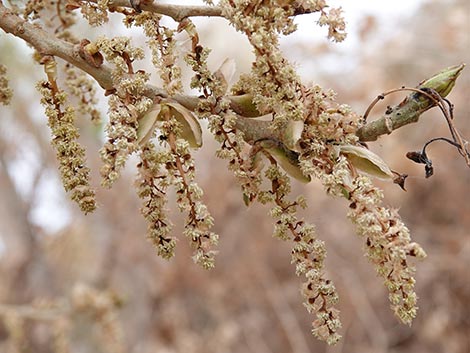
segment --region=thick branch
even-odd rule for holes
[[[79,68],[93,77],[102,88],[106,90],[113,90],[113,82],[110,68],[104,65],[98,68],[92,65],[82,58],[79,53],[80,48],[55,37],[43,29],[38,25],[32,24],[20,17],[0,3],[0,26],[4,31],[22,39],[34,47],[40,54],[56,56]],[[233,101],[232,108],[235,112],[244,116],[258,116],[249,96],[245,95],[241,96],[233,97]],[[194,96],[176,95],[177,96],[171,97],[190,110],[195,110],[199,102],[199,98]],[[167,98],[168,96],[165,90],[147,84],[144,94],[153,100],[157,96]]]
[[[52,55],[60,58],[79,68],[93,77],[102,88],[106,90],[113,90],[113,81],[110,68],[104,65],[97,67],[93,66],[81,57],[79,53],[80,48],[65,41],[57,38],[43,29],[38,25],[32,24],[20,17],[0,3],[0,26],[4,31],[22,39],[34,47],[41,55]],[[164,90],[148,85],[144,94],[152,99],[156,96],[168,97]]]
[[[161,3],[157,0],[111,0],[109,4],[109,9],[112,10],[117,7],[122,7],[133,8],[139,11],[147,11],[156,13],[171,17],[174,21],[179,22],[188,17],[224,17],[223,14],[222,8],[218,6],[196,5],[185,5],[165,4]],[[293,4],[293,6],[297,5],[294,9],[294,16],[315,12],[316,10],[306,9],[300,4]],[[95,3],[99,0],[88,0]]]
[[[361,127],[357,132],[360,141],[364,142],[377,140],[382,135],[389,134],[396,129],[417,121],[423,113],[436,105],[436,101],[425,96],[417,91],[428,89],[434,90],[442,97],[447,96],[453,88],[458,77],[464,68],[466,64],[459,64],[445,69],[419,84],[413,93],[407,96],[401,103],[394,107],[390,107],[385,114],[376,120],[368,123]],[[250,119],[240,119],[237,123],[237,128],[244,132],[246,141],[250,142],[266,138],[270,138],[279,139],[279,136],[275,136],[270,128],[270,122]],[[252,103],[247,101],[247,97],[240,100],[245,111],[251,114],[243,116],[256,117],[256,109]],[[372,108],[375,103],[384,98],[385,94],[381,94],[375,100],[370,108]],[[400,91],[404,89],[397,89],[389,92]],[[366,117],[370,110],[369,108],[364,117]]]
[[[135,8],[146,11],[153,12],[168,16],[172,18],[177,22],[181,22],[184,18],[191,17],[199,17],[203,16],[218,17],[222,17],[222,8],[215,6],[198,6],[184,5],[164,4],[157,1],[147,0],[137,0],[133,1],[127,0],[111,0],[109,6],[111,11],[113,7],[122,7]],[[97,0],[92,0],[93,2],[97,2]]]
[[[61,58],[91,75],[104,89],[111,89],[113,85],[109,69],[104,67],[100,68],[93,67],[80,57],[78,52],[72,44],[56,38],[44,30],[39,25],[34,25],[23,19],[7,8],[0,4],[0,26],[4,31],[24,40],[35,48],[40,54],[56,56]]]

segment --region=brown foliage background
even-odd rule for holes
[[[111,191],[98,191],[99,211],[85,217],[62,195],[55,201],[71,215],[65,226],[55,233],[38,221],[37,205],[48,200],[47,181],[57,179],[54,154],[48,143],[48,132],[41,109],[29,102],[39,99],[30,82],[42,74],[11,42],[1,40],[0,46],[15,92],[13,107],[1,108],[0,136],[0,232],[2,247],[0,259],[0,305],[21,305],[69,298],[75,284],[83,283],[100,290],[111,290],[124,302],[117,315],[125,338],[124,352],[297,352],[362,352],[464,353],[470,350],[470,283],[468,273],[470,266],[470,173],[456,151],[447,145],[436,143],[427,150],[435,166],[435,175],[426,181],[423,169],[404,158],[406,151],[419,150],[427,139],[447,134],[445,122],[436,110],[426,113],[418,124],[406,127],[369,145],[396,170],[410,174],[406,194],[393,185],[383,183],[388,203],[399,209],[414,237],[427,251],[428,259],[418,264],[417,291],[420,298],[420,311],[411,328],[400,325],[390,312],[385,290],[362,254],[360,242],[346,218],[347,202],[327,198],[318,182],[294,187],[295,193],[305,193],[310,205],[303,216],[317,225],[318,234],[328,244],[327,268],[340,293],[344,338],[336,347],[327,347],[309,335],[311,318],[302,307],[298,280],[290,263],[290,246],[271,237],[272,225],[266,209],[256,205],[246,209],[235,181],[223,162],[214,157],[215,144],[208,134],[203,148],[197,153],[199,182],[205,191],[205,199],[216,221],[215,231],[221,235],[216,270],[205,271],[193,264],[185,238],[179,241],[175,258],[168,263],[158,258],[145,238],[146,225],[139,213],[140,204],[133,189],[134,168],[130,167]],[[381,24],[375,17],[364,14],[359,35],[361,43],[353,53],[338,54],[334,45],[297,40],[285,41],[284,46],[291,59],[301,64],[305,77],[337,91],[339,101],[350,104],[358,112],[364,111],[370,101],[382,91],[404,85],[412,86],[442,68],[462,62],[470,63],[470,5],[464,0],[427,1],[411,18],[390,29],[386,39],[376,37]],[[250,54],[241,50],[248,45],[232,32],[215,31],[208,26],[201,29],[201,41],[214,49],[214,62],[226,56],[235,57],[241,72],[249,67]],[[470,74],[466,68],[449,98],[455,105],[456,124],[464,136],[470,137]],[[69,318],[75,327],[70,338],[71,352],[105,352],[103,345],[93,343],[93,319],[83,320],[73,315]],[[51,352],[53,332],[44,320],[27,320],[24,328],[29,346],[24,352]],[[95,172],[94,181],[98,184],[100,133],[88,121],[79,121],[83,143],[87,146],[89,163]],[[349,55],[358,65],[326,68],[322,58],[329,56],[341,63],[350,60],[340,55]],[[7,351],[9,346],[6,326],[0,323],[0,352]],[[182,218],[174,212],[175,234],[180,235]],[[240,44],[224,48],[227,34]],[[389,100],[373,111],[382,113]],[[47,217],[61,217],[62,212]]]

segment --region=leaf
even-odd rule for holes
[[[389,179],[394,177],[393,173],[385,162],[377,155],[366,148],[358,146],[350,145],[339,145],[339,153],[345,155],[348,160],[354,167],[363,172],[371,176],[376,177],[382,179]]]
[[[286,147],[294,151],[299,151],[298,145],[298,141],[300,140],[304,127],[304,122],[300,120],[290,120],[287,125],[286,131],[285,131],[283,140]]]
[[[156,104],[138,120],[139,125],[137,131],[137,141],[140,146],[142,146],[146,144],[152,136],[158,121],[158,117],[161,111],[161,103]]]
[[[235,60],[227,57],[218,69],[214,74],[220,82],[223,87],[224,94],[225,93],[226,93],[236,70],[236,65]]]
[[[181,138],[187,140],[189,144],[192,148],[198,148],[202,146],[202,130],[198,120],[195,117],[190,111],[179,103],[170,102],[163,103],[171,108],[171,113],[177,121],[181,124],[182,128]]]
[[[146,113],[139,119],[139,124],[137,132],[137,141],[140,145],[144,145],[151,138],[154,131],[158,124],[162,119],[160,116],[163,108],[167,107],[170,111],[171,116],[177,120],[181,125],[181,135],[180,137],[188,141],[191,148],[198,148],[202,146],[202,130],[199,122],[190,111],[180,104],[165,100],[163,100],[156,104]]]
[[[276,140],[270,139],[266,139],[264,140],[260,140],[256,142],[258,144],[276,160],[279,164],[289,175],[298,180],[302,182],[307,183],[311,181],[310,177],[303,174],[299,164],[298,153],[289,149],[281,142]]]

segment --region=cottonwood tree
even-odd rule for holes
[[[90,172],[85,160],[85,149],[78,143],[79,132],[75,124],[76,117],[89,116],[92,123],[100,119],[96,96],[97,84],[108,99],[108,115],[105,144],[100,151],[102,186],[110,189],[118,178],[130,155],[139,155],[136,191],[142,202],[141,212],[148,222],[148,238],[154,245],[158,255],[166,259],[173,257],[176,244],[167,210],[168,193],[175,192],[179,210],[186,215],[184,233],[194,250],[193,260],[206,269],[214,267],[218,235],[211,231],[214,221],[203,201],[203,192],[195,181],[197,167],[191,153],[203,144],[200,120],[205,120],[219,147],[214,154],[224,159],[240,185],[242,198],[247,205],[256,202],[271,205],[270,214],[274,221],[274,236],[292,243],[292,261],[297,275],[303,278],[301,289],[306,309],[315,315],[312,332],[318,338],[332,345],[340,339],[341,316],[335,306],[338,296],[333,282],[325,276],[324,262],[326,251],[323,241],[318,238],[313,225],[297,216],[297,210],[308,207],[304,198],[291,195],[291,182],[320,180],[329,196],[348,199],[349,216],[364,244],[365,253],[388,289],[391,308],[401,322],[409,325],[418,312],[412,258],[422,259],[427,255],[420,246],[411,240],[410,233],[396,210],[382,205],[383,193],[370,178],[387,179],[405,189],[406,175],[391,170],[379,156],[369,150],[365,144],[419,119],[422,113],[433,107],[439,107],[448,124],[451,135],[426,141],[421,151],[408,153],[407,158],[424,165],[427,178],[433,174],[433,166],[425,147],[437,140],[451,143],[470,168],[468,143],[455,128],[452,105],[446,98],[463,68],[463,64],[447,68],[411,88],[403,87],[379,94],[363,115],[336,101],[334,92],[316,85],[307,87],[279,48],[279,37],[296,31],[294,17],[302,15],[315,16],[318,26],[326,26],[331,41],[342,42],[347,35],[341,9],[330,8],[325,0],[271,1],[222,0],[215,4],[191,6],[147,0],[30,0],[24,3],[3,0],[0,4],[0,28],[33,46],[38,67],[44,69],[44,80],[37,83],[48,122],[64,188],[85,214],[96,209],[95,191],[89,185]],[[222,17],[249,40],[255,57],[250,72],[243,73],[237,83],[230,85],[235,63],[229,58],[213,73],[206,64],[211,50],[201,45],[197,28],[190,19],[198,16]],[[121,14],[124,27],[142,27],[147,39],[145,48],[134,47],[131,37],[107,37],[81,38],[75,23],[87,21],[90,26],[106,26],[110,12]],[[399,104],[389,108],[375,121],[367,121],[370,110],[387,95],[404,91],[409,95]],[[135,62],[149,59],[159,73],[162,85],[158,87],[149,84],[150,72],[135,69]],[[189,88],[199,91],[197,96],[185,94],[188,90],[182,83],[178,57],[184,57],[185,63],[194,72]],[[0,102],[7,104],[12,94],[8,87],[7,68],[0,65]],[[187,51],[177,42],[188,39],[192,46]],[[161,20],[170,16],[175,22],[174,28]]]

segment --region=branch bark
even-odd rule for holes
[[[113,7],[124,7],[153,12],[168,16],[177,22],[181,22],[184,18],[191,17],[199,17],[203,16],[214,17],[223,17],[221,8],[216,6],[209,6],[203,5],[199,6],[166,4],[161,3],[158,1],[138,0],[134,1],[126,0],[110,0],[109,7],[112,12]],[[90,0],[93,2],[97,2],[97,0]]]
[[[180,22],[184,19],[190,17],[224,17],[222,8],[218,6],[196,5],[187,5],[165,4],[161,3],[157,0],[111,0],[108,6],[111,12],[116,7],[134,8],[139,11],[147,11],[156,13],[171,17],[175,22]],[[315,11],[308,9],[304,9],[300,3],[294,10],[293,16],[311,13]],[[96,3],[98,0],[88,0]]]

